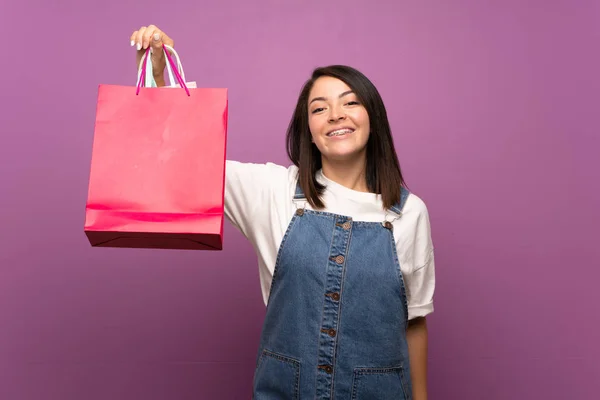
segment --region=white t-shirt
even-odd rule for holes
[[[278,251],[292,216],[298,207],[311,209],[310,203],[294,201],[297,167],[293,165],[286,167],[271,163],[261,164],[226,161],[225,208],[226,218],[250,241],[258,256],[260,282],[264,301],[267,304]],[[404,206],[402,217],[394,220],[394,233],[399,261],[405,284],[407,296],[409,319],[433,313],[433,298],[435,282],[433,246],[431,236],[429,217],[425,203],[417,196],[411,193]],[[349,216],[356,221],[381,222],[396,215],[385,212],[379,195],[351,190],[328,179],[319,171],[316,179],[327,186],[323,198],[326,207],[325,211]]]

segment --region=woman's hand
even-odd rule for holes
[[[158,86],[164,86],[164,70],[166,66],[165,56],[163,50],[163,44],[174,47],[174,41],[169,36],[154,25],[150,25],[148,26],[143,26],[133,32],[130,38],[131,42],[131,46],[136,46],[137,51],[136,56],[136,68],[138,67],[143,56],[147,48],[151,46],[153,50],[151,55],[153,75],[156,81]]]

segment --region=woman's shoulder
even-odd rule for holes
[[[396,220],[395,223],[400,230],[408,237],[412,238],[424,246],[423,252],[427,252],[432,246],[431,241],[431,234],[430,217],[428,207],[423,198],[411,191],[403,207],[401,217]]]
[[[424,199],[417,194],[409,190],[409,194],[404,205],[403,210],[403,214],[412,213],[412,214],[428,216],[428,208]]]

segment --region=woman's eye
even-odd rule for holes
[[[346,104],[350,105],[356,105],[360,104],[356,101],[351,101]]]
[[[315,109],[311,112],[314,114],[322,111],[324,109],[322,108],[318,108],[316,109]]]

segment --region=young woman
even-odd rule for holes
[[[286,167],[270,163],[256,164],[226,161],[225,213],[227,217],[253,244],[259,260],[261,286],[267,310],[259,346],[253,388],[253,399],[407,399],[422,400],[427,398],[427,332],[425,316],[433,311],[434,260],[428,213],[424,202],[406,189],[398,162],[383,101],[374,85],[360,72],[343,65],[316,69],[302,89],[287,132],[287,150],[293,165]],[[153,46],[152,60],[157,86],[163,86],[165,62],[162,44],[174,45],[173,40],[153,25],[135,31],[131,36],[131,46],[137,46],[137,63],[148,46]]]

